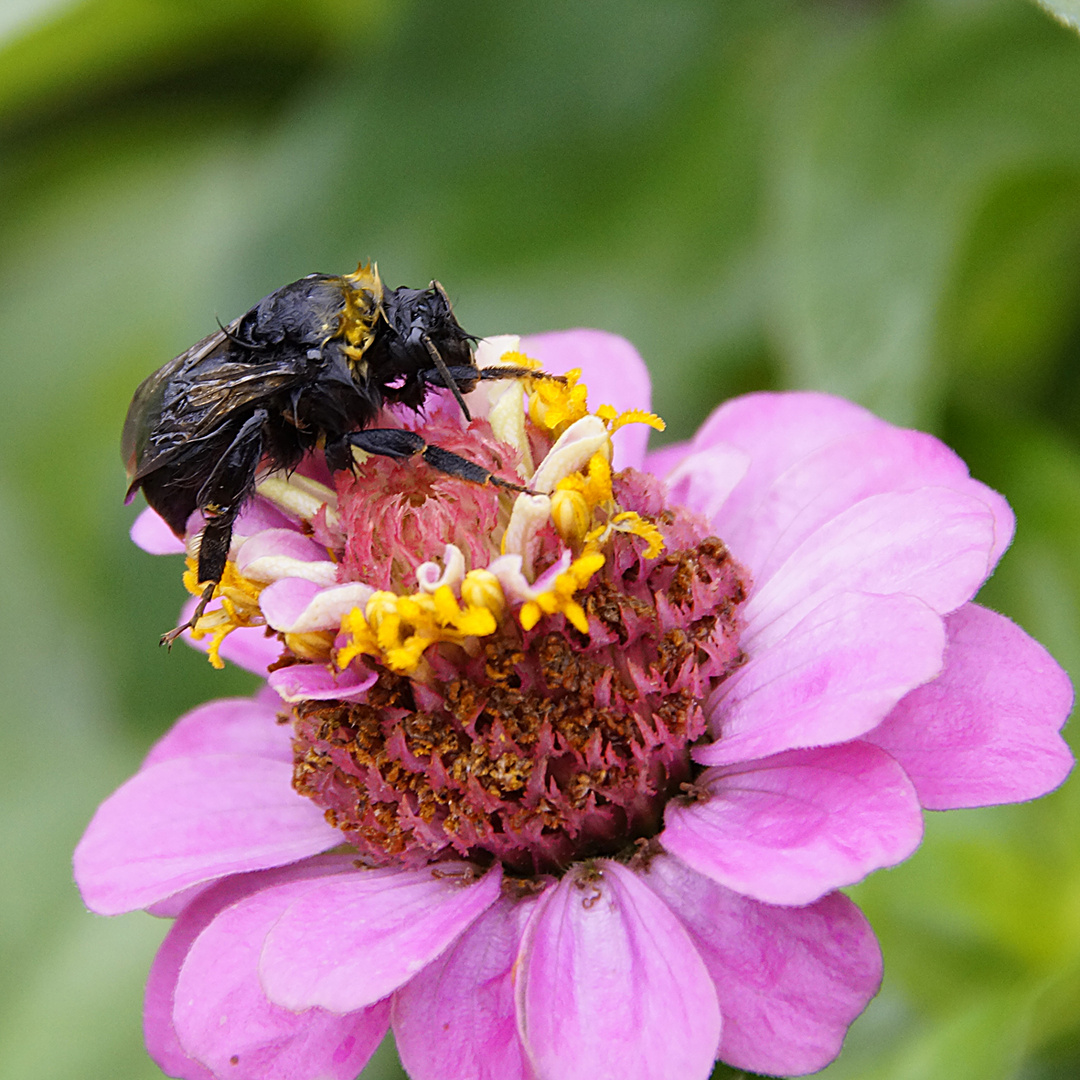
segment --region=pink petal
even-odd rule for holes
[[[657,449],[649,451],[642,466],[644,470],[662,479],[666,478],[675,467],[690,454],[694,452],[695,448],[691,442],[681,442],[666,445]]]
[[[597,860],[590,871],[579,864],[541,897],[526,930],[518,963],[516,990],[519,1031],[539,1080],[594,1080],[598,1077],[631,1077],[635,1080],[705,1080],[711,1072],[721,1033],[721,1018],[711,977],[685,929],[667,906],[631,870],[611,860]]]
[[[724,520],[722,536],[754,570],[755,579],[762,584],[802,542],[831,519],[868,497],[889,492],[912,492],[924,487],[943,487],[985,503],[995,520],[990,562],[991,567],[1013,538],[1014,518],[1004,498],[970,477],[963,461],[940,441],[925,433],[900,429],[881,422],[870,429],[829,443],[789,466],[760,497],[752,516],[735,521]]]
[[[693,803],[668,802],[661,845],[697,871],[745,895],[774,904],[807,904],[836,888],[856,882],[872,870],[900,862],[915,850],[922,836],[922,821],[916,793],[900,766],[880,749],[858,741],[820,749],[791,751],[756,762],[707,770],[695,784],[706,795]]]
[[[593,409],[602,404],[609,404],[619,411],[634,409],[649,410],[651,400],[651,385],[648,370],[636,349],[625,338],[595,329],[577,329],[547,333],[522,338],[521,351],[541,362],[545,370],[555,374],[562,374],[574,368],[582,369],[582,380],[589,388],[589,407]],[[630,424],[614,435],[614,468],[619,469],[629,467],[640,468],[644,460],[650,429],[643,424]]]
[[[182,554],[185,550],[184,541],[176,537],[165,521],[151,507],[146,507],[137,517],[130,530],[130,536],[133,542],[144,551],[153,555],[165,555]]]
[[[787,749],[845,742],[874,728],[907,692],[939,674],[946,640],[942,618],[919,600],[908,596],[875,596],[845,592],[812,610],[781,639],[759,647],[746,664],[725,681],[708,705],[716,741],[697,750],[695,760],[710,766],[755,759]]]
[[[476,920],[455,943],[396,993],[393,1008],[394,1035],[403,1066],[413,1080],[533,1080],[517,1031],[513,985],[513,967],[527,920],[536,902],[532,899],[518,901],[502,897]]]
[[[711,520],[719,515],[726,501],[745,476],[750,465],[750,456],[737,448],[718,445],[702,451],[693,452],[682,458],[666,476],[671,500]]]
[[[498,897],[502,873],[497,866],[470,885],[475,869],[465,864],[443,863],[420,870],[368,869],[324,882],[317,888],[291,900],[267,937],[260,966],[264,989],[269,999],[295,1012],[315,1005],[342,1014],[371,1004],[392,993],[445,950]]]
[[[985,502],[947,489],[931,487],[916,491],[871,496],[833,518],[798,546],[766,583],[759,582],[744,609],[747,630],[744,642],[753,654],[753,639],[767,632],[768,640],[777,640],[813,608],[839,592],[860,592],[884,594],[906,593],[922,600],[941,615],[965,603],[987,576],[994,535],[994,519]]]
[[[280,913],[280,904],[272,888],[264,888],[221,910],[198,935],[188,951],[175,986],[174,1029],[181,1046],[192,1057],[208,1066],[219,1076],[248,1080],[353,1080],[379,1044],[389,1025],[389,1000],[340,1017],[317,1008],[297,1014],[267,1001],[258,978],[258,960],[264,939]],[[332,870],[345,870],[350,861],[342,858]]]
[[[948,644],[945,654],[945,670],[939,679],[910,693],[868,738],[895,757],[911,777],[923,805],[930,809],[970,807],[1033,799],[1060,785],[1074,764],[1072,754],[1058,732],[1072,709],[1073,693],[1069,678],[1046,650],[1007,618],[970,603],[946,618]]]
[[[351,865],[351,859],[327,856],[286,868],[229,877],[203,888],[200,896],[183,911],[167,935],[155,958],[147,981],[144,1010],[144,1032],[148,1052],[166,1074],[188,1080],[213,1080],[213,1074],[187,1053],[178,1040],[173,1024],[174,991],[181,967],[193,942],[222,909],[259,890],[282,881],[332,873]]]
[[[244,755],[213,755],[195,758],[171,758],[149,766],[132,777],[100,806],[74,853],[75,875],[87,907],[100,914],[114,914],[146,907],[187,888],[224,875],[285,864],[325,850],[339,843],[342,835],[326,823],[321,810],[314,803],[294,793],[291,763]]]
[[[825,394],[809,392],[755,393],[729,400],[716,409],[697,432],[693,441],[695,450],[703,450],[720,443],[748,452],[753,460],[746,480],[733,495],[725,509],[724,525],[729,526],[754,515],[776,479],[797,461],[821,447],[846,436],[876,428],[884,423],[870,412],[846,400]]]
[[[645,880],[682,921],[713,979],[724,1021],[719,1057],[736,1068],[772,1075],[800,1075],[820,1070],[838,1054],[848,1027],[878,990],[882,972],[881,954],[871,927],[857,907],[841,893],[831,893],[807,907],[774,907],[743,897],[691,871],[674,858],[663,856],[650,861]]]
[[[358,669],[352,666],[341,672],[334,671],[326,665],[301,663],[274,671],[268,677],[268,681],[286,703],[307,700],[359,700],[377,680],[377,673],[369,669]]]
[[[291,725],[278,723],[281,707],[264,700],[249,698],[227,698],[209,702],[183,715],[165,735],[153,746],[143,762],[142,769],[171,758],[225,754],[248,755],[293,763]]]

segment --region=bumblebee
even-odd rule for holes
[[[467,421],[471,418],[463,396],[482,380],[538,376],[539,372],[514,367],[478,368],[472,351],[473,338],[459,326],[444,289],[434,280],[427,289],[385,289],[374,266],[362,266],[350,276],[312,274],[274,291],[229,325],[221,327],[149,376],[136,390],[123,428],[122,451],[129,475],[128,502],[140,488],[149,504],[182,539],[191,513],[200,509],[205,521],[198,552],[198,580],[203,589],[192,619],[161,638],[168,644],[200,618],[224,572],[236,517],[255,489],[257,473],[294,469],[308,451],[321,447],[330,471],[354,468],[353,449],[393,458],[420,458],[439,471],[480,484],[492,483],[519,491],[526,490],[497,477],[474,462],[425,441],[417,431],[372,426],[385,405],[401,404],[419,412],[431,390],[442,388],[451,391]]]

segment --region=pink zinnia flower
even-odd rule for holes
[[[177,918],[149,974],[145,1015],[147,1045],[163,1070],[179,1078],[354,1078],[391,1025],[406,1069],[417,1080],[704,1079],[717,1058],[757,1073],[802,1074],[825,1066],[880,983],[881,957],[870,926],[839,889],[911,855],[922,837],[922,811],[1033,799],[1060,784],[1073,761],[1058,732],[1072,706],[1071,684],[1045,650],[1007,619],[970,601],[1012,539],[1011,510],[934,437],[890,426],[853,404],[817,393],[755,394],[723,404],[691,442],[647,454],[649,380],[633,348],[602,332],[577,331],[482,343],[486,363],[523,351],[554,373],[581,368],[581,383],[484,384],[467,431],[455,408],[436,403],[422,423],[426,437],[540,493],[520,496],[465,484],[418,465],[371,459],[331,479],[314,460],[293,477],[269,477],[237,526],[220,607],[195,628],[202,646],[269,678],[254,699],[214,701],[188,714],[153,748],[139,772],[101,806],[74,856],[86,905],[104,915],[141,908]],[[149,551],[179,549],[158,518],[144,513],[133,535]]]

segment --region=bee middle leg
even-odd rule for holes
[[[398,459],[406,459],[418,456],[433,468],[445,474],[481,485],[490,484],[526,494],[530,489],[498,477],[482,466],[448,450],[426,442],[419,433],[403,429],[387,429],[375,428],[347,434],[333,443],[328,442],[325,450],[327,463],[332,471],[351,468],[353,463],[351,452],[352,446],[370,454]]]

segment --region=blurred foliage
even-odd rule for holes
[[[465,327],[480,334],[594,324],[629,336],[649,362],[670,437],[685,437],[723,396],[763,386],[820,387],[856,398],[893,420],[936,430],[1017,508],[1018,539],[982,598],[1041,638],[1075,676],[1080,668],[1080,41],[1022,0],[551,0],[543,5],[464,0],[11,0],[0,15],[0,335],[5,421],[0,427],[0,546],[10,573],[0,653],[9,766],[0,799],[0,1080],[123,1080],[159,1076],[142,1051],[138,1015],[141,982],[164,926],[144,916],[111,921],[87,917],[70,882],[69,853],[94,808],[178,713],[201,700],[251,686],[242,672],[213,673],[198,655],[156,648],[180,601],[178,566],[132,549],[116,442],[131,390],[149,371],[280,284],[315,269],[341,271],[373,256],[390,284],[444,281]],[[1080,1075],[1080,786],[1031,805],[932,816],[920,854],[852,890],[875,924],[886,954],[886,984],[825,1076],[836,1080],[1053,1080]],[[1045,0],[1064,24],[1080,22],[1076,0]],[[388,1045],[364,1075],[400,1076]]]

